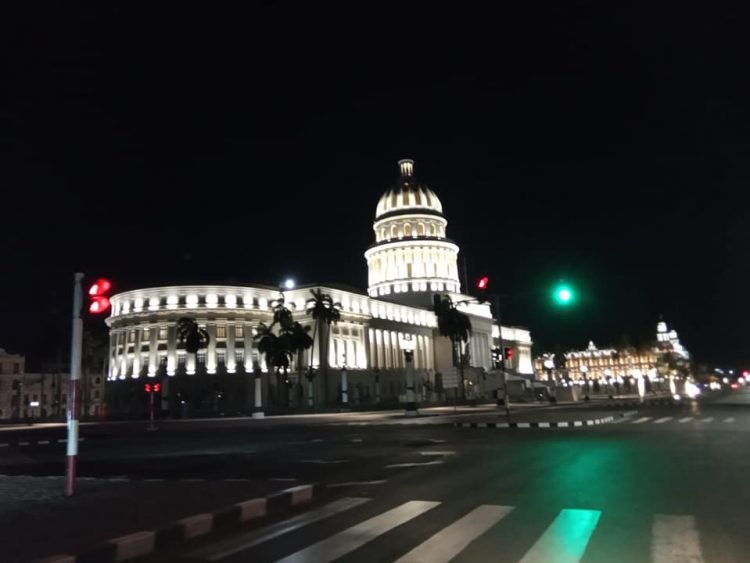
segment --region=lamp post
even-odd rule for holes
[[[261,368],[258,362],[253,362],[254,384],[254,405],[252,414],[252,418],[264,418],[264,413],[262,405],[262,373]]]
[[[415,343],[412,339],[411,335],[404,335],[400,341],[401,348],[404,352],[405,364],[406,394],[406,401],[405,416],[410,417],[414,417],[418,416],[416,401],[413,364],[413,355],[415,347]]]
[[[348,395],[348,383],[346,367],[346,354],[344,354],[343,359],[341,373],[341,396],[342,408],[348,407],[349,400]]]

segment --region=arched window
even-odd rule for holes
[[[418,223],[417,232],[419,236],[424,236],[425,234],[425,227],[424,223]]]
[[[411,236],[412,232],[412,228],[410,223],[406,223],[404,226],[404,236]]]
[[[397,238],[398,234],[397,227],[396,225],[392,225],[391,228],[391,237],[392,239]]]
[[[380,240],[384,240],[386,237],[386,230],[383,226],[380,231]]]
[[[433,223],[431,226],[431,236],[437,236],[437,232],[436,225]]]

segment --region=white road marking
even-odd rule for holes
[[[563,509],[538,540],[524,556],[519,563],[578,563],[584,554],[590,538],[597,524],[602,512],[594,510]]]
[[[369,501],[371,499],[346,497],[291,518],[233,538],[197,550],[189,554],[190,557],[212,561],[220,560],[305,526],[358,506]]]
[[[310,440],[310,442],[315,443],[320,443],[324,441],[322,438],[318,438]]]
[[[58,439],[57,442],[60,443],[66,443],[67,441],[67,439]]]
[[[7,443],[2,443],[1,445],[0,443],[0,447],[7,447],[10,445]]]
[[[502,519],[514,509],[510,506],[481,505],[461,518],[440,531],[399,559],[395,563],[447,563],[459,554],[473,541]]]
[[[699,420],[701,421],[699,422],[708,423],[709,423],[713,421],[714,419],[714,417],[707,417]]]
[[[147,478],[143,479],[143,482],[163,482],[167,479],[161,478]]]
[[[643,417],[633,421],[632,424],[639,424],[644,423],[652,419],[652,417]]]
[[[695,418],[691,416],[689,417],[680,418],[679,423],[685,423],[693,420]]]
[[[22,446],[26,446],[30,445],[30,442],[25,441],[21,441],[17,443],[19,444],[17,445]]]
[[[727,423],[733,423],[735,422],[735,418],[733,417],[728,417],[722,422]]]
[[[353,551],[392,529],[418,516],[439,505],[439,502],[423,501],[409,501],[399,506],[318,542],[285,558],[276,563],[329,563]]]
[[[326,485],[327,488],[338,488],[352,486],[363,486],[378,485],[383,484],[387,482],[387,480],[374,480],[372,481],[356,481],[346,482],[331,484]]]
[[[423,462],[416,462],[408,463],[392,464],[386,465],[386,468],[406,468],[423,466],[436,465],[444,463],[440,460],[433,460],[435,461]]]
[[[695,527],[695,518],[689,515],[680,516],[655,514],[652,528],[651,553],[652,563],[702,563],[704,560],[701,552],[699,535]]]
[[[50,443],[48,440],[41,440],[37,442],[40,445],[46,445]]]
[[[322,464],[335,464],[348,463],[349,461],[348,459],[332,460],[312,459],[307,460],[300,460],[299,463]]]
[[[426,456],[447,456],[456,455],[457,451],[422,451],[419,455]]]
[[[205,479],[199,478],[183,478],[178,480],[181,482],[200,482],[205,481]]]
[[[429,441],[436,444],[441,443],[445,443],[448,441],[444,439],[430,439],[427,441]]]
[[[668,416],[667,417],[663,417],[658,419],[653,422],[656,424],[662,424],[672,419],[674,417]]]
[[[359,438],[354,438],[350,440],[350,441],[354,443],[362,443],[363,441],[363,439]]]

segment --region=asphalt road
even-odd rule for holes
[[[319,424],[278,424],[261,427],[241,422],[184,425],[150,433],[112,425],[89,431],[82,452],[81,470],[98,476],[123,475],[131,479],[163,478],[252,479],[284,480],[293,483],[321,482],[333,487],[334,494],[302,512],[251,530],[197,542],[152,561],[422,561],[623,562],[750,562],[750,538],[745,530],[750,514],[747,481],[750,471],[750,393],[743,389],[711,401],[642,409],[610,425],[572,429],[468,429],[436,424],[340,424],[334,420]],[[5,448],[0,457],[0,472],[40,474],[60,468],[58,445]],[[475,417],[497,420],[497,415],[489,411]]]

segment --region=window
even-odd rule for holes
[[[28,404],[29,400],[29,396],[30,395],[26,394],[24,396],[24,403],[27,404]]]
[[[244,358],[245,354],[243,349],[236,349],[235,352],[235,360],[236,364],[240,365],[244,363]]]
[[[206,361],[206,352],[205,350],[203,351],[199,351],[197,354],[197,360],[199,364],[205,365]]]
[[[243,338],[244,336],[244,328],[242,325],[238,325],[235,329],[235,334],[237,338]]]
[[[177,358],[178,364],[178,366],[180,366],[184,367],[186,363],[186,356],[185,352],[178,352]]]
[[[46,403],[47,401],[47,396],[46,394],[42,394],[42,400],[41,398],[42,403]]]
[[[226,350],[222,349],[218,349],[216,353],[217,364],[222,365],[226,364]]]
[[[0,362],[0,374],[4,373],[3,372],[4,366],[4,364]]]
[[[33,394],[32,399],[34,401],[38,401],[38,396],[37,394]]]
[[[419,236],[424,236],[425,234],[425,227],[424,223],[419,223],[418,225],[417,232]]]
[[[100,397],[100,392],[99,390],[95,390],[94,393],[94,397],[95,399],[99,399]]]
[[[101,378],[100,377],[96,377],[94,381],[95,384],[98,385],[100,384],[101,380]]]
[[[159,330],[158,336],[159,340],[166,340],[167,338],[167,328],[165,327],[160,327]]]
[[[13,365],[13,374],[19,374],[20,372],[20,364],[19,362],[15,362]]]
[[[148,342],[150,335],[149,329],[148,328],[144,328],[142,331],[142,341],[147,342]]]
[[[435,224],[432,224],[431,227],[431,236],[433,236],[433,237],[437,235],[437,232]]]
[[[218,325],[216,328],[217,334],[217,338],[226,338],[226,326],[224,325]]]
[[[67,394],[63,393],[65,394],[62,394],[62,403],[65,404],[67,403]]]
[[[412,229],[411,224],[407,223],[404,226],[404,236],[411,236]]]
[[[135,340],[135,331],[130,331],[128,337],[128,342],[134,342]]]

